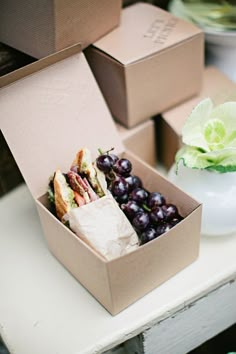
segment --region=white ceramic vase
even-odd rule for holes
[[[180,161],[178,172],[178,174],[175,173],[175,165],[173,165],[168,174],[168,179],[183,190],[199,201],[203,204],[202,225],[201,231],[202,235],[211,236],[215,236],[228,235],[236,232],[236,172],[221,173],[204,170],[186,168]]]
[[[214,65],[218,67],[232,80],[236,82],[236,31],[229,31],[221,32],[206,30],[205,32],[205,36],[207,52],[206,60],[208,65]]]

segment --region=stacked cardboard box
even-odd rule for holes
[[[144,127],[143,123],[148,121],[153,116],[177,104],[198,93],[201,88],[204,57],[203,50],[203,32],[194,26],[176,18],[167,12],[155,6],[145,3],[138,3],[123,9],[120,26],[96,42],[85,51],[86,57],[90,65],[113,116],[120,124],[129,129],[131,136],[133,128],[137,126]],[[129,143],[129,149],[137,151],[137,146],[141,140],[135,142],[135,129],[133,135],[133,144]],[[149,137],[146,136],[146,143]],[[151,149],[155,151],[155,146]]]
[[[36,58],[41,58],[75,44],[81,43],[83,49],[84,48],[116,27],[119,23],[121,6],[122,4],[121,0],[88,0],[90,1],[82,0],[23,0],[19,1],[11,0],[4,0],[0,2],[0,41]]]
[[[155,125],[154,120],[151,119],[133,128],[129,129],[116,122],[116,126],[126,148],[151,166],[156,167],[157,161],[157,149],[156,142]]]
[[[169,13],[155,6],[144,3],[137,3],[122,10],[120,26],[96,42],[84,52],[108,105],[115,119],[129,128],[133,127],[154,115],[160,113],[198,93],[201,89],[204,60],[204,43],[203,32],[196,27],[173,16]]]

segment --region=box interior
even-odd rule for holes
[[[202,32],[200,29],[189,23],[179,19],[168,12],[150,4],[142,3],[137,3],[122,10],[120,26],[93,44],[93,46],[112,58],[124,65],[132,64],[152,55],[182,42]]]

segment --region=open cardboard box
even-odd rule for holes
[[[21,0],[19,1],[13,0],[0,1],[0,41],[10,46],[28,54],[36,58],[41,58],[75,44],[81,42],[83,49],[119,25],[120,17],[120,13],[122,4],[121,0],[91,0],[87,1],[81,0]]]
[[[155,125],[153,120],[149,118],[149,120],[138,125],[133,128],[128,129],[119,123],[115,123],[121,138],[126,148],[147,163],[154,167],[156,166],[157,162],[157,152],[155,132]]]
[[[200,29],[189,23],[175,17],[170,13],[150,4],[137,3],[122,10],[120,26],[96,42],[85,51],[86,56],[109,107],[116,120],[130,128],[146,120],[150,117],[162,112],[179,103],[199,92],[201,87],[204,62],[204,40],[203,33]]]
[[[198,257],[200,236],[201,210],[200,204],[168,181],[145,163],[124,149],[123,145],[111,116],[83,54],[81,53],[73,54],[77,51],[74,48],[42,60],[31,65],[31,75],[0,89],[1,128],[15,158],[34,197],[48,246],[52,253],[111,314],[116,314],[191,263]],[[46,192],[48,179],[57,167],[66,172],[69,168],[77,150],[86,145],[96,157],[98,146],[105,149],[114,146],[117,153],[130,159],[133,164],[133,171],[142,178],[145,187],[151,191],[159,191],[165,195],[168,202],[176,204],[184,219],[169,231],[147,244],[128,254],[110,261],[106,261],[59,221],[49,210]],[[22,69],[28,75],[28,67]]]
[[[236,84],[233,82],[218,69],[213,66],[205,67],[203,78],[203,85],[199,94],[193,98],[163,113],[162,114],[160,127],[157,131],[158,138],[161,143],[161,159],[163,164],[166,168],[170,168],[174,161],[176,153],[182,145],[182,128],[185,121],[195,106],[204,98],[210,97],[216,105],[220,104],[226,101],[236,101]],[[158,120],[161,117],[157,117]]]

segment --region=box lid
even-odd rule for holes
[[[191,99],[161,114],[164,119],[180,137],[182,133],[182,128],[184,123],[186,119],[189,115],[194,107],[203,99],[207,97],[211,98],[216,105],[220,104],[226,101],[236,101],[236,84],[233,82],[218,69],[214,66],[210,66],[205,68],[203,78],[203,83],[201,91],[198,95]]]
[[[127,65],[168,48],[192,37],[202,32],[199,28],[174,16],[168,12],[150,4],[142,3],[137,3],[122,10],[120,26],[93,44],[97,48],[103,51],[121,63]]]
[[[123,152],[123,145],[106,104],[88,65],[83,53],[79,53],[62,60],[38,71],[47,58],[30,65],[32,74],[5,87],[0,90],[0,109],[1,113],[0,126],[18,165],[34,197],[38,197],[46,191],[48,180],[57,167],[65,172],[68,170],[78,150],[86,145],[95,157],[99,148],[106,150],[114,146],[117,153]]]

